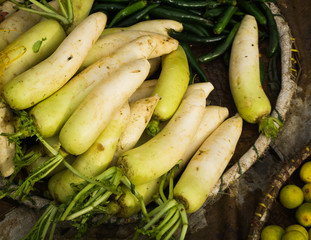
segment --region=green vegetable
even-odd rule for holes
[[[280,127],[283,124],[277,119],[269,116],[271,109],[271,104],[262,87],[260,80],[260,67],[259,60],[258,37],[258,32],[256,19],[250,15],[246,15],[243,20],[234,40],[231,52],[229,70],[229,80],[231,92],[238,111],[244,120],[250,123],[259,123],[259,130],[264,133],[268,137],[275,138],[278,131],[277,126],[273,123],[276,122]]]
[[[269,31],[269,42],[267,48],[267,55],[268,57],[272,57],[277,51],[279,47],[279,35],[277,27],[276,22],[272,13],[270,9],[265,3],[261,2],[259,4],[262,9],[263,9],[264,13],[267,18],[267,23]]]
[[[240,23],[236,23],[225,40],[208,53],[199,57],[198,56],[198,61],[202,63],[206,63],[215,59],[225,53],[231,45],[238,30],[240,25]]]
[[[118,12],[111,21],[107,27],[110,28],[112,27],[123,19],[134,13],[143,8],[147,5],[147,1],[145,0],[139,0],[129,5],[123,9]]]
[[[170,119],[173,115],[177,109],[186,91],[189,81],[189,70],[187,57],[182,47],[178,46],[176,50],[162,57],[162,69],[159,77],[158,82],[152,94],[153,95],[157,95],[161,98],[158,104],[155,109],[151,123],[146,127],[151,135],[155,135],[159,131],[157,125],[160,121],[164,121]]]
[[[237,10],[238,8],[235,6],[229,6],[218,19],[216,24],[213,30],[215,34],[221,34],[227,25],[234,14]]]
[[[164,18],[173,19],[181,22],[185,22],[195,24],[199,24],[203,26],[208,28],[212,28],[214,26],[212,22],[209,20],[192,13],[186,10],[182,9],[180,9],[168,6],[161,5],[155,8],[154,8],[149,12],[151,16],[158,18]]]

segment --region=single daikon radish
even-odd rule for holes
[[[159,38],[159,44],[152,54],[149,58],[153,58],[170,53],[176,49],[178,45],[178,41],[168,36],[156,33],[144,31],[123,31],[111,34],[102,36],[96,41],[86,57],[80,68],[80,71],[95,62],[104,57],[108,56],[112,54],[121,47],[138,38],[144,36],[150,36],[154,38]]]
[[[103,31],[102,35],[105,35],[123,31],[128,30],[148,31],[161,34],[169,36],[168,35],[168,31],[169,29],[173,29],[176,31],[181,32],[183,29],[183,25],[179,22],[174,20],[168,19],[153,19],[155,20],[150,20],[142,21],[128,27],[118,28],[108,28]]]
[[[233,42],[231,51],[229,67],[229,80],[231,92],[238,111],[242,118],[246,121],[253,124],[258,123],[259,125],[259,130],[269,137],[275,138],[278,131],[278,129],[275,123],[281,126],[283,125],[281,121],[276,118],[270,116],[271,110],[271,104],[264,90],[260,80],[259,50],[258,41],[258,28],[256,18],[250,15],[245,15],[243,19]]]

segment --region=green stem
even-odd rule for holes
[[[146,128],[147,133],[148,135],[153,137],[159,133],[160,131],[159,125],[160,121],[156,119],[151,119]]]
[[[174,228],[171,228],[170,232],[167,234],[163,240],[167,240],[171,239],[172,235],[175,233],[182,222],[183,221],[179,218],[178,220],[173,227]]]
[[[160,208],[160,211],[156,214],[154,218],[147,223],[143,228],[144,231],[148,230],[151,226],[155,224],[161,217],[173,207],[175,207],[177,205],[177,201],[173,199],[172,200],[168,200],[164,205],[157,207]]]
[[[283,125],[282,121],[275,117],[269,116],[265,116],[261,118],[259,122],[259,132],[262,132],[267,138],[271,138],[273,140],[275,139],[279,131],[280,130],[278,129],[283,127]]]
[[[161,230],[157,235],[156,238],[157,240],[161,239],[162,236],[168,231],[170,232],[166,235],[165,239],[169,239],[176,230],[174,226],[176,226],[176,223],[178,224],[177,226],[179,226],[181,222],[179,211],[176,211],[172,218],[165,224]]]

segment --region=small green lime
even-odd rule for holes
[[[285,208],[292,209],[296,208],[303,203],[304,199],[304,197],[302,189],[296,185],[290,184],[283,187],[280,192],[279,197],[281,203]]]
[[[302,188],[304,196],[304,201],[307,202],[311,202],[311,183],[306,183]]]
[[[298,207],[295,213],[296,219],[297,220],[299,224],[305,227],[311,227],[311,203],[304,203]]]
[[[261,240],[281,240],[282,237],[285,232],[285,231],[281,226],[277,225],[268,225],[264,227],[261,233]]]
[[[281,240],[305,240],[305,239],[304,235],[300,232],[295,230],[287,232],[282,236]]]
[[[292,224],[294,225],[291,225],[285,228],[285,232],[287,232],[295,230],[300,232],[304,235],[305,239],[306,240],[308,240],[308,232],[305,227],[301,226],[303,225],[296,224]]]
[[[299,174],[300,175],[300,179],[304,182],[307,183],[311,183],[311,161],[309,161],[305,163],[301,166]]]

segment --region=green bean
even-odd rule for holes
[[[186,42],[187,43],[200,44],[204,44],[216,42],[223,40],[225,37],[226,39],[226,35],[222,35],[203,37],[199,37],[182,32],[178,32],[172,29],[169,29],[168,32],[169,35],[174,38],[180,41]]]
[[[242,1],[238,3],[238,6],[248,14],[253,15],[255,17],[259,24],[264,25],[268,24],[267,23],[267,20],[265,16],[259,8],[253,3],[249,1]]]
[[[192,13],[186,10],[175,8],[168,6],[161,5],[155,8],[154,8],[150,11],[150,15],[154,17],[161,18],[167,18],[179,21],[184,22],[195,24],[200,24],[206,27],[211,28],[214,26],[213,22],[209,20]]]
[[[225,10],[226,8],[226,6],[220,6],[215,8],[209,9],[207,8],[203,16],[206,18],[211,18],[220,16]]]
[[[210,52],[206,54],[199,57],[198,60],[199,62],[203,62],[204,63],[209,62],[215,59],[224,53],[231,45],[234,39],[236,33],[240,25],[240,23],[238,23],[234,25],[234,26],[227,37],[223,42]]]
[[[155,8],[156,7],[160,5],[158,4],[151,4],[149,5],[148,5],[144,8],[141,10],[140,10],[126,18],[122,21],[115,25],[117,27],[124,27],[132,25],[138,22],[143,19],[144,19],[151,9]]]
[[[195,25],[195,26],[191,24],[183,22],[182,23],[183,27],[183,31],[186,32],[188,32],[194,34],[194,35],[204,37],[209,36],[209,34],[207,30],[203,27],[202,27],[199,25]]]
[[[223,13],[218,20],[216,25],[215,26],[213,30],[215,34],[219,34],[222,33],[222,32],[229,22],[233,15],[237,10],[238,8],[234,6],[229,6]]]
[[[117,23],[124,19],[125,18],[143,8],[147,5],[147,1],[145,0],[139,0],[141,1],[137,1],[129,5],[123,9],[118,12],[111,21],[107,27],[109,28],[113,26]]]
[[[187,56],[190,67],[194,70],[195,73],[197,73],[201,81],[208,82],[208,79],[205,73],[200,65],[200,64],[197,60],[190,48],[186,43],[180,42],[180,44],[183,48]]]
[[[98,11],[111,13],[109,12],[116,12],[121,10],[125,8],[126,6],[125,4],[121,3],[95,3],[92,8],[92,12],[96,12]]]
[[[208,5],[207,1],[203,0],[190,0],[192,1],[186,0],[161,0],[161,2],[166,4],[178,7],[181,7],[189,9],[190,8],[198,8],[200,9],[206,7]]]
[[[267,48],[267,55],[268,57],[272,57],[278,49],[279,47],[279,35],[277,27],[276,22],[272,13],[270,9],[265,3],[261,2],[259,4],[260,6],[263,10],[267,18],[267,23],[269,31],[269,42]]]

